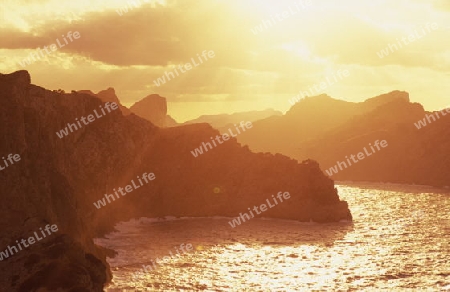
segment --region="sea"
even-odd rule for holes
[[[347,201],[354,221],[322,224],[262,218],[252,219],[233,229],[228,223],[232,218],[217,217],[205,218],[142,218],[116,224],[116,231],[94,241],[98,244],[113,249],[118,253],[114,258],[108,258],[113,274],[112,283],[104,290],[109,292],[124,291],[450,291],[450,190],[430,187],[392,184],[340,182],[337,187],[340,198]],[[143,265],[155,268],[143,270]]]

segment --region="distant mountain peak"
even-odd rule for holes
[[[335,100],[338,100],[334,98],[325,93],[323,93],[323,94],[311,96],[306,97],[298,102],[298,103],[294,105],[294,106],[302,102],[327,102]]]
[[[221,129],[228,126],[242,121],[253,121],[265,119],[274,116],[280,116],[283,114],[280,112],[270,108],[263,110],[259,110],[240,112],[236,112],[229,114],[226,113],[222,114],[217,114],[203,115],[193,120],[185,122],[185,124],[202,123],[207,123],[217,129]]]
[[[148,105],[149,106],[153,106],[158,105],[162,107],[160,108],[165,108],[165,115],[167,112],[167,102],[166,98],[161,96],[158,94],[151,94],[134,103],[130,108],[130,109],[137,108],[140,106]]]
[[[167,99],[164,97],[163,97],[158,94],[151,94],[136,102],[135,104],[142,103],[152,103],[159,100],[160,101],[165,101],[163,102],[167,103]]]
[[[177,124],[175,120],[167,115],[167,98],[163,97],[158,94],[151,94],[138,101],[130,107],[131,112],[151,122],[159,127],[167,127],[174,126]]]
[[[104,90],[99,92],[99,93],[102,92],[103,92],[116,95],[115,90],[113,87],[110,87]]]
[[[82,90],[76,91],[79,93],[86,94],[97,97],[98,98],[104,102],[114,102],[118,104],[121,111],[124,115],[128,115],[131,113],[130,110],[122,105],[117,95],[116,94],[115,89],[111,87],[108,88],[100,91],[96,94],[94,93],[90,90]]]
[[[312,96],[306,97],[295,104],[286,112],[286,116],[304,115],[306,113],[315,111],[317,109],[322,109],[326,107],[331,108],[337,107],[344,106],[350,102],[334,98],[324,93],[323,94]]]
[[[320,94],[315,96],[306,97],[309,98],[313,98],[318,99],[323,98],[321,99],[326,98],[328,98],[326,99],[332,98],[332,97],[325,93]]]
[[[120,103],[120,102],[115,92],[115,89],[111,87],[107,88],[107,89],[99,91],[97,94],[103,101],[107,101]]]
[[[388,102],[392,100],[399,99],[409,102],[410,101],[409,97],[409,93],[405,91],[395,90],[394,91],[370,98],[365,101],[367,103],[369,103],[375,101]]]

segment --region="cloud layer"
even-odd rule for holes
[[[133,6],[130,1],[91,1],[91,5],[84,1],[79,4],[38,0],[5,5],[9,15],[0,24],[0,48],[4,61],[0,68],[3,73],[21,69],[18,63],[38,48],[50,45],[70,32],[79,31],[81,38],[60,49],[46,59],[27,66],[35,82],[53,88],[101,90],[112,85],[125,103],[130,103],[151,93],[166,95],[173,102],[252,101],[265,95],[267,100],[277,95],[278,109],[285,110],[292,95],[321,80],[331,72],[346,68],[352,73],[349,78],[328,89],[327,93],[349,100],[358,100],[392,89],[410,90],[413,100],[415,92],[428,95],[416,97],[426,105],[437,107],[441,102],[441,96],[449,90],[450,50],[443,40],[450,38],[450,7],[446,1],[397,1],[393,3],[382,0],[375,4],[370,1],[343,1],[338,4],[330,0],[312,1],[310,7],[286,18],[280,17],[282,12],[292,10],[300,1],[282,1],[275,4],[270,1],[174,0],[160,1]],[[158,88],[152,81],[179,65],[189,62],[204,50],[214,50],[215,58],[179,76]],[[382,58],[377,55],[379,51],[420,30],[428,23],[436,22],[440,27],[422,38]],[[128,4],[128,11],[121,16],[116,12]],[[258,26],[263,29],[257,35],[251,31]],[[254,108],[267,107],[268,103],[258,103]]]

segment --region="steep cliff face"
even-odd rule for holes
[[[317,163],[310,161],[301,163],[280,155],[252,153],[232,139],[198,157],[192,156],[191,151],[219,133],[210,126],[202,124],[162,129],[133,114],[124,116],[120,110],[114,110],[61,138],[57,134],[69,124],[88,116],[105,105],[95,96],[79,93],[59,94],[31,84],[28,72],[20,71],[12,74],[0,76],[0,156],[18,153],[22,160],[0,172],[2,191],[0,210],[1,250],[49,223],[58,225],[59,232],[0,262],[1,286],[16,291],[31,291],[38,288],[83,291],[100,291],[110,274],[105,259],[106,252],[93,245],[92,238],[110,229],[119,221],[141,216],[207,216],[214,215],[235,216],[253,206],[262,203],[276,193],[288,191],[291,195],[290,201],[268,211],[265,216],[322,222],[352,219],[347,204],[340,201],[332,181],[321,172]],[[150,172],[155,173],[155,179],[126,195],[119,196],[98,210],[93,204],[115,189],[129,185],[131,180]]]
[[[57,145],[62,145],[55,133],[57,126],[67,117],[84,110],[86,106],[100,104],[94,99],[87,96],[82,100],[78,100],[71,95],[62,95],[31,85],[29,75],[25,70],[8,75],[0,75],[0,156],[6,156],[11,153],[20,155],[21,159],[0,172],[1,197],[0,201],[1,251],[16,244],[16,240],[27,239],[47,224],[57,224],[58,232],[6,258],[0,261],[1,291],[34,291],[38,288],[55,289],[59,287],[83,288],[90,291],[100,291],[104,283],[110,275],[104,252],[95,246],[92,241],[94,231],[85,219],[86,209],[81,206],[81,195],[72,175],[78,173],[70,164],[71,149],[76,145],[66,148]],[[71,251],[64,254],[63,250]],[[66,115],[69,111],[74,113]]]
[[[134,105],[130,107],[131,112],[151,122],[159,127],[172,127],[177,125],[176,121],[171,117],[167,113],[167,103],[166,98],[160,96],[156,94],[152,94],[135,103]]]

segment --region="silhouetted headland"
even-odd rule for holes
[[[116,110],[111,104],[118,101],[112,89],[99,94],[75,92],[68,94],[48,90],[32,84],[27,70],[0,76],[0,155],[20,154],[20,161],[1,171],[0,182],[2,188],[0,250],[20,239],[29,237],[32,232],[48,224],[57,224],[59,232],[0,262],[1,287],[11,287],[12,291],[28,291],[39,288],[78,291],[101,291],[105,283],[110,280],[109,266],[106,261],[107,251],[94,245],[92,239],[111,230],[117,222],[139,217],[176,216],[204,217],[209,216],[224,216],[233,217],[281,191],[287,191],[291,194],[288,203],[280,204],[264,213],[265,217],[322,222],[351,220],[351,215],[346,202],[340,200],[332,180],[324,175],[315,161],[308,160],[301,163],[285,156],[266,153],[253,153],[246,147],[242,147],[234,138],[196,159],[189,151],[220,133],[209,125],[199,124],[168,128],[160,128],[134,114],[123,115],[124,109]],[[128,184],[143,173],[154,173],[156,179],[115,200],[97,210],[93,203],[117,188]],[[82,127],[75,126],[99,109],[106,113]],[[56,133],[66,127],[74,127],[67,136],[60,138]]]

